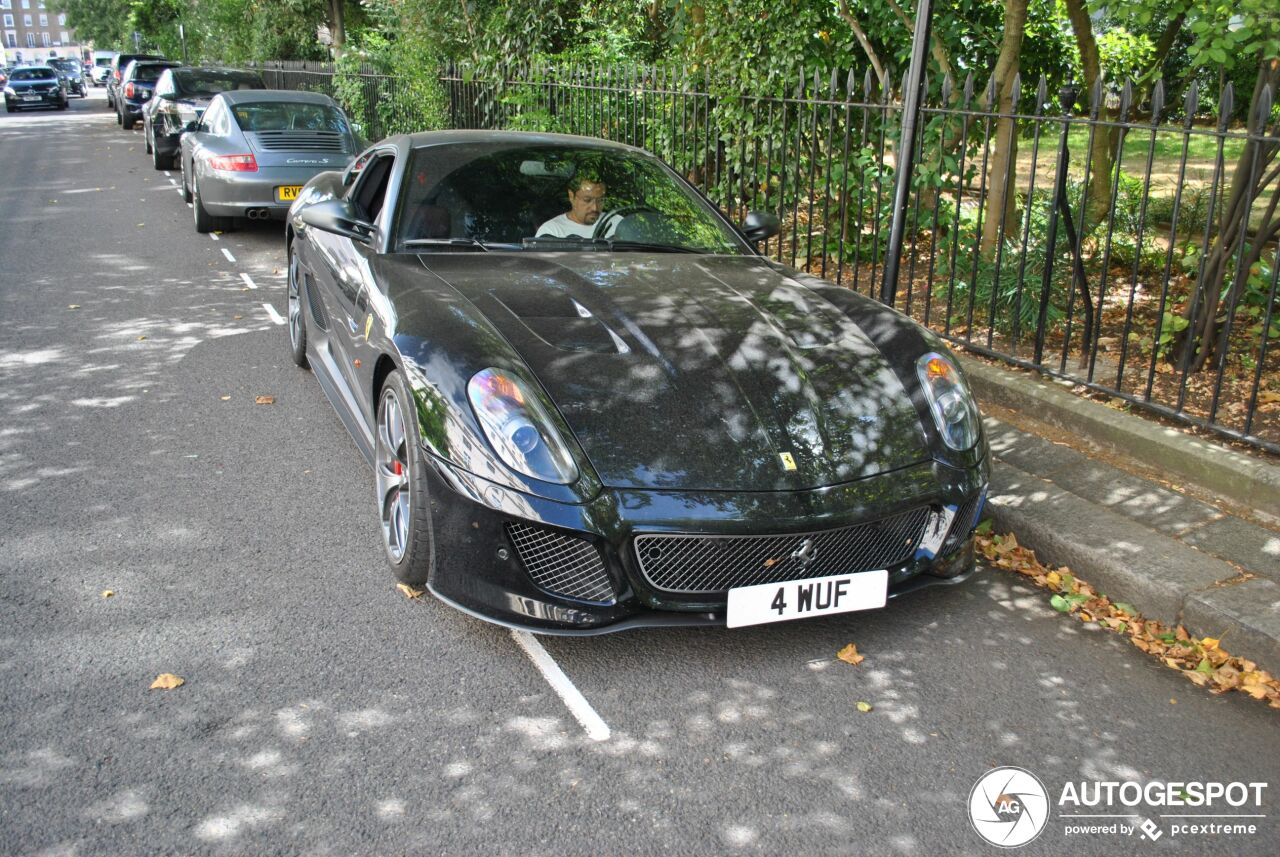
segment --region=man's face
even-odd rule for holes
[[[569,198],[571,209],[568,216],[572,220],[578,223],[589,225],[595,223],[601,214],[604,202],[606,189],[604,183],[584,182],[576,191],[569,190]]]

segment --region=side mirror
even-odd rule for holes
[[[775,214],[753,211],[748,214],[740,229],[741,232],[746,239],[753,243],[764,240],[778,234],[781,230],[781,221]]]
[[[374,225],[359,219],[350,203],[343,199],[333,198],[308,205],[300,210],[299,216],[304,224],[329,233],[343,236],[364,244],[371,243],[377,231]]]
[[[197,120],[190,120],[183,126],[182,131],[184,132],[199,132],[203,130],[201,123]]]

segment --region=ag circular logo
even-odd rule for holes
[[[972,827],[987,842],[996,846],[1010,848],[1024,845],[1035,839],[1046,827],[1049,816],[1049,797],[1043,784],[1033,773],[1019,767],[1001,767],[989,771],[977,780],[969,796],[968,811]]]

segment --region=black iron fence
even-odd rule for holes
[[[1229,85],[1211,99],[1194,86],[1172,98],[1162,84],[1049,93],[1043,79],[1033,94],[1016,81],[1004,100],[993,83],[940,81],[922,109],[906,232],[894,297],[895,306],[965,349],[1055,376],[1163,416],[1280,454],[1280,301],[1280,126],[1273,98],[1276,72],[1264,69],[1256,90],[1241,100]],[[452,66],[442,72],[434,116],[407,92],[408,83],[373,71],[335,75],[332,67],[281,63],[264,67],[271,87],[319,89],[339,97],[371,137],[436,126],[557,131],[628,142],[659,154],[736,221],[752,209],[776,213],[784,230],[760,249],[774,259],[878,297],[888,242],[901,105],[869,76],[833,73],[763,84],[768,93],[717,92],[713,77],[683,69],[536,65],[480,74]]]

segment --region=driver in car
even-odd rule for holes
[[[536,235],[540,237],[569,238],[594,238],[597,224],[601,216],[606,195],[606,186],[600,179],[590,174],[582,174],[573,178],[567,188],[570,210],[543,223],[537,230]],[[612,233],[615,223],[605,232]]]

